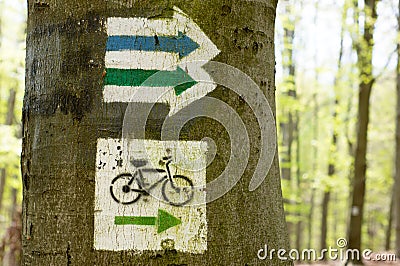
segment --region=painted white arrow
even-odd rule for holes
[[[107,68],[117,67],[118,68],[141,69],[148,69],[167,70],[179,64],[187,62],[210,60],[221,52],[195,22],[186,15],[183,11],[174,6],[174,13],[172,18],[153,19],[141,18],[108,18],[107,23],[107,36],[179,36],[180,33],[184,34],[200,46],[196,49],[181,59],[177,53],[168,53],[160,51],[124,50],[120,51],[107,51],[105,63]]]
[[[131,70],[143,70],[146,74],[153,70],[179,72],[177,68],[184,70],[190,79],[185,79],[181,82],[196,81],[178,94],[176,88],[181,80],[177,80],[172,86],[156,86],[161,82],[156,82],[157,73],[149,79],[155,82],[145,81],[142,85],[132,84],[121,84],[117,82],[106,82],[103,93],[105,102],[123,102],[166,103],[170,105],[170,116],[199,98],[203,97],[215,89],[216,85],[210,82],[211,78],[206,71],[202,69],[203,65],[220,53],[218,49],[196,23],[178,8],[174,6],[174,13],[172,18],[153,19],[141,18],[108,18],[107,23],[107,33],[109,37],[105,60],[106,69]],[[161,73],[158,78],[166,76]]]

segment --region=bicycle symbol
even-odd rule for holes
[[[192,200],[194,194],[193,183],[188,177],[181,175],[171,175],[170,167],[169,166],[172,162],[172,156],[167,156],[162,158],[159,164],[165,164],[166,170],[162,169],[142,168],[147,165],[148,161],[146,160],[132,160],[131,162],[136,169],[133,174],[127,173],[120,174],[112,180],[110,190],[112,198],[118,203],[129,205],[138,201],[142,195],[147,196],[149,195],[149,191],[154,189],[158,184],[162,183],[162,195],[165,201],[174,206],[182,206],[188,203]],[[155,182],[151,184],[146,183],[144,177],[144,173],[156,173],[160,176],[160,173],[166,173],[166,175],[161,177]]]

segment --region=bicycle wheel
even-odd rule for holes
[[[139,200],[141,196],[141,189],[140,185],[136,181],[136,179],[132,180],[134,178],[130,173],[125,173],[119,175],[111,181],[110,192],[113,199],[118,203],[126,205],[132,204]]]
[[[173,184],[166,176],[164,181],[162,189],[162,194],[164,198],[170,205],[175,206],[182,206],[188,203],[192,200],[194,194],[193,185],[192,181],[188,177],[180,175],[173,175]]]

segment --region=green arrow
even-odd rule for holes
[[[158,215],[157,217],[125,216],[116,216],[114,221],[115,225],[142,225],[157,226],[157,233],[160,233],[165,231],[168,229],[178,225],[181,224],[181,220],[175,217],[167,212],[163,210],[159,209],[158,211]]]
[[[181,68],[179,66],[176,70],[170,71],[151,70],[135,69],[124,69],[110,68],[106,69],[106,75],[104,81],[104,85],[127,86],[137,87],[141,86],[150,87],[174,87],[176,96],[178,96],[191,87],[198,83],[185,71]],[[150,78],[153,74],[157,74],[155,78]]]

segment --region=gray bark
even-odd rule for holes
[[[96,144],[97,138],[120,138],[126,104],[107,104],[102,102],[102,78],[107,35],[103,26],[106,17],[157,17],[170,13],[173,6],[177,6],[190,16],[222,51],[216,60],[235,66],[247,74],[261,87],[271,106],[275,111],[274,62],[274,23],[277,1],[241,1],[229,2],[221,0],[169,1],[103,1],[97,0],[65,1],[61,4],[55,1],[40,2],[28,0],[27,59],[26,86],[23,114],[23,137],[22,170],[24,195],[23,206],[23,265],[261,265],[291,265],[291,261],[281,261],[276,256],[271,260],[259,260],[256,253],[267,244],[270,249],[289,248],[281,194],[279,168],[277,156],[265,182],[254,192],[248,192],[248,186],[258,159],[260,133],[254,116],[248,106],[244,105],[237,95],[220,87],[210,95],[224,100],[236,109],[246,123],[252,143],[249,166],[241,180],[234,189],[217,201],[207,204],[208,250],[203,254],[197,255],[168,250],[161,252],[144,252],[140,254],[132,251],[114,252],[93,250]],[[212,121],[202,119],[193,122],[183,134],[196,140],[206,136],[217,140],[222,146],[213,164],[207,171],[207,179],[211,180],[223,170],[228,151],[229,136],[220,133],[225,129]],[[159,133],[160,120],[149,119],[146,135],[154,139],[160,138]]]

